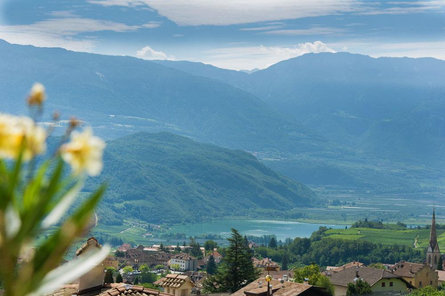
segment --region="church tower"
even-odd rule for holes
[[[436,228],[435,215],[435,209],[433,209],[433,214],[431,228],[429,245],[427,251],[426,257],[427,261],[427,264],[434,269],[436,269],[439,261],[440,256],[441,256],[437,240]]]

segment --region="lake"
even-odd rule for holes
[[[230,235],[231,228],[237,229],[241,234],[246,235],[260,236],[276,234],[277,239],[283,241],[287,238],[304,237],[308,237],[321,226],[325,226],[333,228],[344,228],[346,225],[315,224],[292,221],[268,220],[256,220],[252,219],[246,220],[235,220],[221,219],[208,222],[185,224],[172,226],[171,229],[173,232],[186,234],[188,236],[196,236],[206,234],[217,234],[226,237]]]

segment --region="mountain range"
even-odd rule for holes
[[[249,152],[267,166],[295,180],[309,185],[313,188],[351,189],[374,193],[379,192],[430,192],[434,195],[440,195],[445,156],[444,149],[445,124],[443,116],[445,109],[445,62],[437,59],[378,58],[346,53],[331,53],[309,54],[278,63],[266,69],[250,73],[221,69],[205,64],[183,61],[148,61],[130,57],[101,55],[73,52],[61,49],[14,45],[0,40],[0,87],[2,112],[26,113],[24,98],[33,82],[40,81],[46,86],[48,93],[47,110],[59,110],[66,119],[70,115],[77,115],[93,127],[96,133],[112,142],[118,138],[139,132],[169,132],[197,141]],[[116,178],[113,186],[120,186],[121,178]]]

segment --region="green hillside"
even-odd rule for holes
[[[428,245],[430,234],[430,230],[425,228],[417,229],[392,229],[384,228],[386,229],[363,228],[351,228],[347,229],[331,229],[326,232],[327,236],[331,238],[354,240],[363,240],[375,243],[390,244],[396,244],[410,246],[414,246],[414,242],[417,236],[417,245],[419,249],[425,249]],[[445,249],[445,229],[438,229],[437,231],[439,244],[441,249]]]
[[[256,158],[249,153],[221,148],[213,145],[197,143],[187,138],[166,133],[151,134],[147,133],[139,133],[109,142],[104,157],[105,166],[100,178],[95,178],[94,182],[108,182],[109,187],[98,216],[104,224],[120,224],[125,219],[131,218],[152,223],[189,221],[206,218],[233,216],[268,217],[280,213],[280,217],[284,217],[283,211],[288,212],[297,207],[304,207],[313,204],[314,194],[310,189],[303,185],[279,175],[259,162]]]

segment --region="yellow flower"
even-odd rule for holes
[[[29,96],[28,97],[28,104],[31,105],[36,105],[40,106],[44,101],[46,97],[45,90],[44,86],[43,85],[39,83],[35,83],[32,88]]]
[[[37,126],[33,120],[27,117],[20,117],[4,114],[0,114],[0,158],[14,159],[18,157],[22,145],[24,145],[23,157],[25,161],[30,159],[36,155],[44,152],[46,148],[45,138],[46,140],[46,131],[41,127]]]
[[[103,150],[105,147],[105,142],[100,138],[93,136],[91,128],[87,128],[82,133],[74,132],[72,133],[70,142],[65,144],[61,147],[61,155],[65,162],[70,164],[75,174],[79,174],[85,171],[89,176],[97,176],[101,171],[103,166],[102,161]]]

